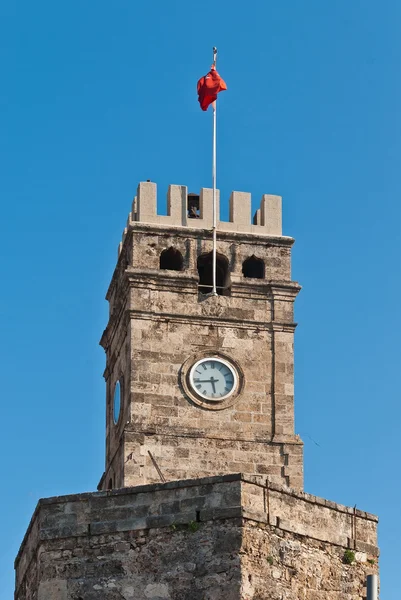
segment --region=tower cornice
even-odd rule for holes
[[[139,232],[141,233],[161,235],[169,235],[187,238],[199,238],[212,239],[212,232],[210,228],[193,228],[189,226],[177,226],[154,224],[150,224],[138,222],[130,222],[125,234]],[[217,228],[218,240],[221,239],[227,241],[247,243],[258,245],[262,243],[271,246],[276,246],[291,247],[295,242],[295,238],[288,236],[273,236],[266,233],[243,232],[239,231],[227,231],[219,229],[219,225],[223,225],[225,222],[219,222]]]

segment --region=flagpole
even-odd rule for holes
[[[213,279],[212,295],[217,296],[216,281],[217,253],[216,249],[217,243],[217,217],[216,184],[216,127],[217,123],[216,118],[216,101],[213,104],[213,141],[212,164],[212,175],[213,197],[213,250],[212,257]],[[213,65],[216,66],[217,56],[217,48],[213,46]]]

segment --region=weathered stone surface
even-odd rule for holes
[[[234,475],[143,486],[119,490],[46,499],[40,501],[16,561],[16,600],[113,600],[117,599],[224,600],[300,600],[354,600],[361,598],[366,575],[377,570],[377,518],[362,511],[351,509],[313,496],[272,485],[266,487],[261,477],[247,478],[239,474]],[[355,551],[355,562],[349,566],[343,563],[344,552],[348,547]]]
[[[210,190],[203,190],[200,201],[204,214],[198,219],[188,219],[181,205],[186,199],[183,186],[171,186],[169,193],[169,215],[165,217],[156,215],[156,185],[150,181],[140,185],[133,215],[128,220],[118,261],[107,295],[110,306],[110,319],[101,341],[106,353],[107,418],[106,429],[106,470],[99,487],[103,489],[161,481],[155,462],[166,481],[239,471],[270,476],[271,481],[298,489],[303,487],[302,441],[294,434],[293,340],[295,327],[293,312],[294,300],[300,288],[291,278],[290,264],[293,239],[281,235],[281,199],[276,196],[263,196],[259,224],[250,225],[249,194],[235,192],[231,199],[231,223],[219,228],[217,250],[228,262],[228,277],[226,294],[215,297],[201,293],[197,264],[198,257],[212,251],[212,235],[208,224],[211,218]],[[220,356],[236,364],[240,373],[238,395],[224,407],[199,406],[188,391],[186,376],[190,365],[206,356]],[[182,254],[183,271],[160,269],[161,253],[171,247]],[[252,256],[263,262],[264,279],[246,278],[243,272],[243,263]],[[123,381],[123,398],[120,420],[114,424],[112,403],[115,382]]]
[[[69,597],[67,586],[67,580],[51,580],[49,581],[44,581],[40,582],[38,592],[38,600],[68,600],[70,596]]]
[[[169,186],[167,216],[157,215],[155,183],[141,183],[120,244],[118,261],[107,296],[110,306],[109,322],[100,342],[106,351],[107,416],[106,421],[106,471],[99,486],[100,492],[44,499],[39,502],[16,560],[16,600],[361,600],[367,574],[377,571],[377,517],[298,491],[303,489],[302,441],[294,434],[294,407],[293,304],[300,287],[291,280],[290,255],[293,240],[281,235],[281,197],[264,195],[252,226],[250,222],[250,194],[234,192],[230,200],[230,223],[219,223],[217,254],[228,263],[225,294],[215,297],[201,293],[197,264],[198,257],[212,251],[212,192],[203,188],[199,200],[199,219],[188,218],[186,187]],[[187,378],[191,363],[208,356],[223,357],[237,365],[238,385],[233,396],[219,405],[208,405],[191,395]],[[122,398],[120,417],[114,420],[112,399],[116,381],[121,382]],[[160,256],[178,256],[181,271],[161,268]],[[248,264],[259,265],[261,279],[246,276]],[[353,560],[345,564],[345,550]]]

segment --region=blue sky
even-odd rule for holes
[[[283,195],[284,233],[295,237],[293,276],[303,287],[296,304],[296,428],[305,441],[305,490],[311,493],[380,514],[382,599],[399,599],[400,484],[400,308],[401,86],[399,74],[401,55],[401,4],[396,0],[338,0],[330,3],[312,0],[195,3],[187,0],[52,2],[5,1],[0,4],[0,51],[2,70],[0,101],[0,194],[2,210],[0,237],[2,288],[0,303],[3,435],[0,440],[3,485],[0,503],[2,542],[0,549],[0,598],[13,597],[13,559],[39,497],[95,489],[104,467],[104,356],[98,342],[107,320],[105,294],[116,260],[117,247],[138,181],[149,179],[158,183],[161,207],[169,183],[188,185],[192,192],[211,185],[211,114],[200,112],[196,97],[196,81],[210,66],[212,45],[219,47],[218,68],[230,88],[218,99],[218,186],[221,190],[223,218],[227,216],[227,201],[231,190],[250,191],[255,208],[263,192]]]

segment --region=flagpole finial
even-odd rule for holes
[[[217,57],[217,48],[215,47],[213,47],[213,63],[214,67],[216,65]]]

